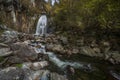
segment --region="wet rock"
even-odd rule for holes
[[[40,79],[41,80],[50,80],[50,72],[46,70],[42,75]]]
[[[22,68],[27,68],[33,70],[39,70],[47,66],[48,66],[48,62],[46,61],[42,61],[40,62],[33,62],[35,63],[28,62],[23,64]]]

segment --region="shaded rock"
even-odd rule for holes
[[[56,52],[60,52],[60,53],[64,50],[62,46],[58,44],[59,45],[55,44],[53,48],[51,49]]]
[[[68,80],[65,76],[57,74],[58,73],[52,73],[50,74],[51,80]]]
[[[1,48],[0,51],[0,56],[5,57],[3,56],[8,56],[12,54],[12,51],[10,51],[10,48]]]
[[[50,43],[51,44],[47,44],[46,47],[47,50],[52,50],[54,46],[54,44]]]
[[[4,25],[0,25],[0,29],[3,30],[7,30],[7,27]]]
[[[64,44],[68,44],[68,41],[67,37],[61,36],[60,39],[63,45]]]
[[[63,53],[64,49],[62,45],[58,44],[47,44],[46,47],[46,49],[50,51]]]
[[[110,61],[111,63],[116,64],[120,63],[120,53],[117,51],[112,51],[108,53],[107,53],[105,57],[105,59]]]
[[[111,70],[110,73],[115,79],[120,80],[120,74],[116,72]]]
[[[0,71],[0,80],[21,80],[21,77],[23,74],[22,70],[14,67],[10,67],[5,69],[4,69]]]
[[[81,53],[80,51],[81,54],[93,57],[93,56],[102,57],[104,55],[100,53],[95,53],[97,52],[93,49],[87,46],[85,47],[81,47],[81,51],[80,49]],[[98,50],[98,52],[99,52],[99,51]]]
[[[75,54],[79,53],[79,49],[74,49],[73,48],[72,53]]]
[[[7,61],[6,63],[9,64],[17,64],[25,62],[20,58],[16,56],[10,56]]]
[[[0,48],[3,47],[8,47],[8,45],[3,43],[0,43]]]
[[[109,42],[105,41],[102,41],[101,44],[101,51],[104,53],[108,53],[111,47]]]
[[[27,61],[32,60],[33,60],[37,59],[38,55],[35,51],[33,47],[29,46],[28,46],[27,42],[26,45],[23,41],[23,43],[18,43],[12,44],[11,48],[14,52],[14,56],[15,55],[23,60]]]

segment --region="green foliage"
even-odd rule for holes
[[[22,64],[16,64],[15,66],[19,68],[23,67],[22,66]]]
[[[120,15],[119,17],[120,9],[120,0],[62,0],[60,4],[56,6],[54,7],[56,7],[54,11],[55,17],[54,15],[54,20],[57,26],[64,28],[68,27],[69,29],[72,26],[76,27],[76,26],[80,28],[108,28],[112,29],[116,28],[120,28]]]

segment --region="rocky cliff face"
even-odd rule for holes
[[[36,22],[39,17],[42,13],[49,13],[49,9],[47,7],[51,5],[47,4],[46,3],[44,0],[0,0],[0,24],[4,24],[19,31],[21,31],[27,33],[28,33],[34,30],[36,28],[32,28],[36,26]]]

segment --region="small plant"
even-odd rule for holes
[[[16,64],[15,66],[19,68],[23,67],[22,66],[22,64]]]

